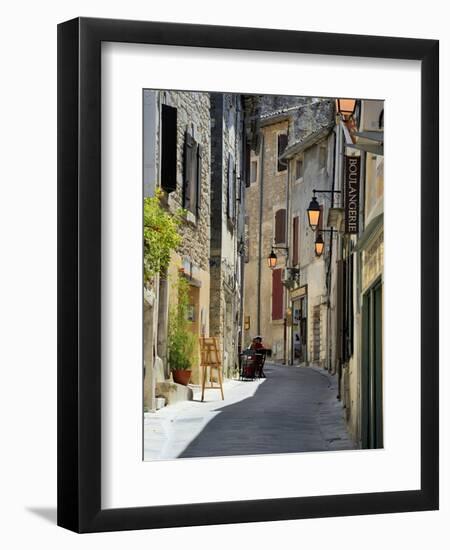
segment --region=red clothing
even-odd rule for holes
[[[255,350],[264,349],[264,345],[263,344],[259,342],[254,342],[256,343],[252,343],[251,348]]]

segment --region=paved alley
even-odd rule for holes
[[[225,387],[225,401],[220,400],[218,391],[211,390],[206,393],[204,403],[200,402],[199,392],[194,393],[194,401],[181,403],[154,413],[145,413],[144,444],[144,457],[147,461],[152,459],[223,456],[316,451],[342,450],[355,448],[346,430],[341,403],[336,399],[337,389],[337,380],[322,369],[311,367],[290,367],[266,364],[266,379],[245,382],[229,381]]]

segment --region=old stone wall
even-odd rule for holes
[[[241,99],[239,95],[231,94],[211,94],[211,236],[210,259],[211,283],[210,314],[210,334],[219,337],[222,349],[224,369],[226,375],[230,376],[237,363],[237,347],[239,335],[241,287],[238,250],[238,243],[243,229],[241,221],[241,187],[242,118]],[[231,202],[233,202],[234,213],[230,218],[228,210],[228,198],[230,177],[233,181]],[[230,155],[233,161],[231,165],[229,161]],[[230,167],[233,171],[229,174]]]
[[[210,142],[211,138],[210,125],[210,98],[209,93],[168,91],[163,93],[162,102],[177,109],[177,128],[178,132],[177,147],[177,190],[170,194],[169,203],[172,210],[182,207],[183,191],[183,171],[185,132],[189,131],[202,148],[200,206],[198,219],[188,215],[185,222],[181,228],[182,242],[178,252],[183,258],[189,258],[196,267],[209,272],[210,205]]]

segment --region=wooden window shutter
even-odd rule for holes
[[[198,144],[194,139],[193,142],[192,151],[191,172],[190,198],[190,205],[189,209],[193,214],[197,215],[198,195],[199,180],[198,167]]]
[[[198,215],[200,192],[201,170],[201,149],[199,145],[187,131],[185,135],[184,160],[184,174],[183,197],[183,207],[197,216]]]
[[[173,107],[163,104],[161,112],[161,188],[168,193],[175,191],[177,186],[177,109]]]
[[[279,320],[283,318],[283,296],[282,273],[283,269],[274,269],[272,272],[272,320]]]
[[[190,210],[191,208],[191,199],[192,177],[193,153],[194,140],[190,134],[187,131],[185,135],[184,150],[183,192],[183,208]]]
[[[286,235],[286,209],[279,209],[275,215],[275,244],[285,243]]]
[[[292,226],[293,230],[292,241],[293,252],[292,257],[292,261],[294,266],[298,264],[299,262],[299,218],[300,217],[296,216],[293,218],[293,222]]]
[[[198,218],[200,212],[201,190],[201,176],[202,154],[203,150],[201,144],[197,144],[196,150],[197,148],[196,159],[196,179],[195,186],[196,184],[195,207],[195,213]]]
[[[285,162],[280,161],[280,157],[284,152],[287,146],[288,139],[287,134],[283,133],[284,134],[278,134],[278,152],[277,167],[277,171],[280,172],[285,171],[287,168],[287,164],[286,166]]]

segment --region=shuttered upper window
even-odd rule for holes
[[[256,160],[252,160],[254,161],[251,161],[250,170],[250,183],[255,183],[257,180],[257,164],[258,164]]]
[[[303,178],[303,160],[297,160],[296,163],[296,169],[295,174],[296,180],[299,180],[301,178]]]
[[[286,209],[278,209],[275,214],[275,223],[274,240],[275,244],[285,243],[286,239]]]
[[[200,205],[201,177],[201,147],[187,131],[185,137],[184,157],[183,198],[183,207],[191,212],[196,216],[198,216]]]
[[[288,138],[286,133],[282,133],[277,135],[277,170],[278,172],[282,172],[286,170],[287,166],[286,161],[282,161],[281,162],[280,157],[284,152],[287,146]]]
[[[272,320],[278,320],[283,319],[283,294],[282,273],[283,269],[273,269],[272,272]]]
[[[175,191],[177,186],[177,179],[176,175],[177,167],[177,109],[163,104],[161,110],[161,188],[168,193]]]

